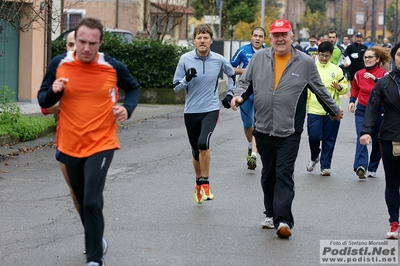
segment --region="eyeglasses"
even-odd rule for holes
[[[364,59],[371,59],[377,56],[364,56]]]
[[[330,55],[323,54],[319,53],[321,54],[318,54],[319,57],[328,59],[332,56],[329,54]]]
[[[311,42],[315,43],[317,41],[308,41]]]

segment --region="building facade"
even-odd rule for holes
[[[30,29],[18,32],[12,30],[8,22],[0,19],[0,88],[7,85],[15,94],[15,101],[21,101],[34,102],[50,57],[48,52],[49,42],[58,36],[64,31],[74,27],[79,19],[85,16],[91,16],[100,18],[105,27],[128,30],[138,37],[152,36],[161,33],[156,29],[166,26],[168,30],[165,38],[179,40],[191,38],[190,33],[197,22],[193,22],[193,11],[187,0],[64,0],[33,0],[29,4],[31,10],[34,10],[44,18],[48,18],[47,13],[51,11],[53,35],[49,35],[47,29],[47,21],[40,21],[29,24],[28,16],[21,16],[19,23],[30,25]],[[351,35],[355,32],[360,31],[366,36],[371,36],[379,43],[384,37],[388,37],[392,34],[385,30],[385,10],[392,3],[388,0],[327,0],[326,9],[327,19],[334,24],[340,37],[346,34]],[[306,33],[300,27],[301,17],[306,8],[306,0],[277,0],[281,5],[280,18],[290,20],[297,39]],[[8,1],[13,4],[13,0]]]

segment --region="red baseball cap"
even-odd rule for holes
[[[292,30],[292,28],[290,22],[286,20],[277,20],[271,24],[270,29],[270,33],[283,32],[288,32]]]

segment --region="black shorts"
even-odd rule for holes
[[[57,149],[59,148],[56,148],[56,152],[55,156],[56,160],[60,162],[61,163],[65,164],[64,157],[62,152]]]

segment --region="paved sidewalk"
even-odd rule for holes
[[[128,122],[132,122],[132,120],[138,120],[152,117],[153,116],[158,116],[170,113],[181,109],[183,112],[183,105],[159,105],[143,104],[139,104],[135,110],[132,116]],[[40,107],[38,103],[15,102],[20,108],[23,114],[41,114]]]
[[[134,111],[130,119],[123,123],[125,125],[136,123],[140,123],[153,118],[162,116],[170,114],[181,110],[183,113],[184,105],[161,105],[139,104]],[[34,148],[39,147],[53,143],[55,136],[53,135],[40,138],[31,141],[18,143],[10,146],[0,146],[0,160],[5,157],[12,156],[17,156],[21,152]],[[21,109],[22,113],[26,115],[41,114],[40,107],[37,103],[15,102]]]

